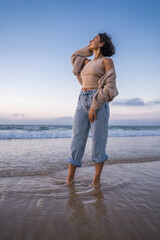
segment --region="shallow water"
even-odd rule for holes
[[[24,176],[45,175],[56,172],[60,170],[63,170],[68,168],[67,158],[69,151],[71,139],[14,139],[12,140],[0,140],[0,177],[17,176]],[[160,136],[150,137],[120,137],[108,138],[107,147],[107,153],[109,157],[107,164],[114,164],[126,162],[132,163],[133,162],[143,162],[159,160],[160,158],[160,150],[159,146],[160,140]],[[82,161],[83,166],[95,166],[91,158],[91,150],[92,140],[89,138],[87,142],[84,157]]]
[[[136,138],[122,138],[108,139],[108,151],[110,158],[105,164],[101,177],[101,185],[100,189],[88,188],[94,176],[94,164],[90,158],[91,141],[88,141],[85,154],[83,161],[83,167],[76,170],[75,181],[72,187],[68,187],[65,183],[68,171],[68,165],[66,158],[70,143],[70,139],[46,140],[20,140],[0,141],[1,156],[0,165],[1,169],[0,176],[0,239],[30,240],[34,239],[43,240],[57,239],[63,240],[82,239],[133,240],[149,240],[151,239],[158,240],[160,235],[159,225],[160,219],[160,207],[159,203],[160,195],[160,161],[157,160],[160,156],[158,147],[159,137],[141,138]]]

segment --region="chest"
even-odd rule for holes
[[[97,59],[98,60],[93,60],[89,62],[86,64],[81,72],[81,74],[82,76],[90,74],[88,75],[91,75],[100,76],[104,74],[105,73],[105,69],[103,64],[101,60]]]

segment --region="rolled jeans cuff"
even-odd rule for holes
[[[102,163],[108,160],[109,158],[107,154],[106,153],[104,157],[99,159],[95,157],[92,156],[92,161],[94,161],[96,163]]]
[[[68,163],[70,163],[75,166],[77,167],[81,167],[82,165],[82,163],[78,163],[71,158],[69,156],[67,160],[68,160]]]

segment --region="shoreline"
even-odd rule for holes
[[[47,155],[52,162],[58,162],[57,156],[61,156],[63,163],[67,163],[66,160],[69,153],[70,148],[71,138],[52,138],[50,139],[0,139],[1,157],[1,162],[5,162],[7,156],[9,163],[13,157],[16,158],[18,151],[18,156],[22,159],[27,160],[26,155],[27,154],[34,158],[33,153],[38,158],[43,158],[45,159]],[[158,161],[160,158],[160,147],[159,149],[160,136],[138,136],[133,137],[108,137],[107,142],[106,148],[106,152],[110,158],[105,162],[109,164],[118,163],[141,162]],[[92,162],[91,156],[92,142],[92,138],[88,138],[87,141],[85,150],[83,158],[84,165],[87,164],[87,165]]]

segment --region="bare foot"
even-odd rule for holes
[[[90,189],[92,187],[96,188],[100,188],[100,180],[93,180],[93,182],[89,185]]]
[[[73,184],[74,178],[68,177],[67,178],[66,183],[69,187],[70,186]]]

